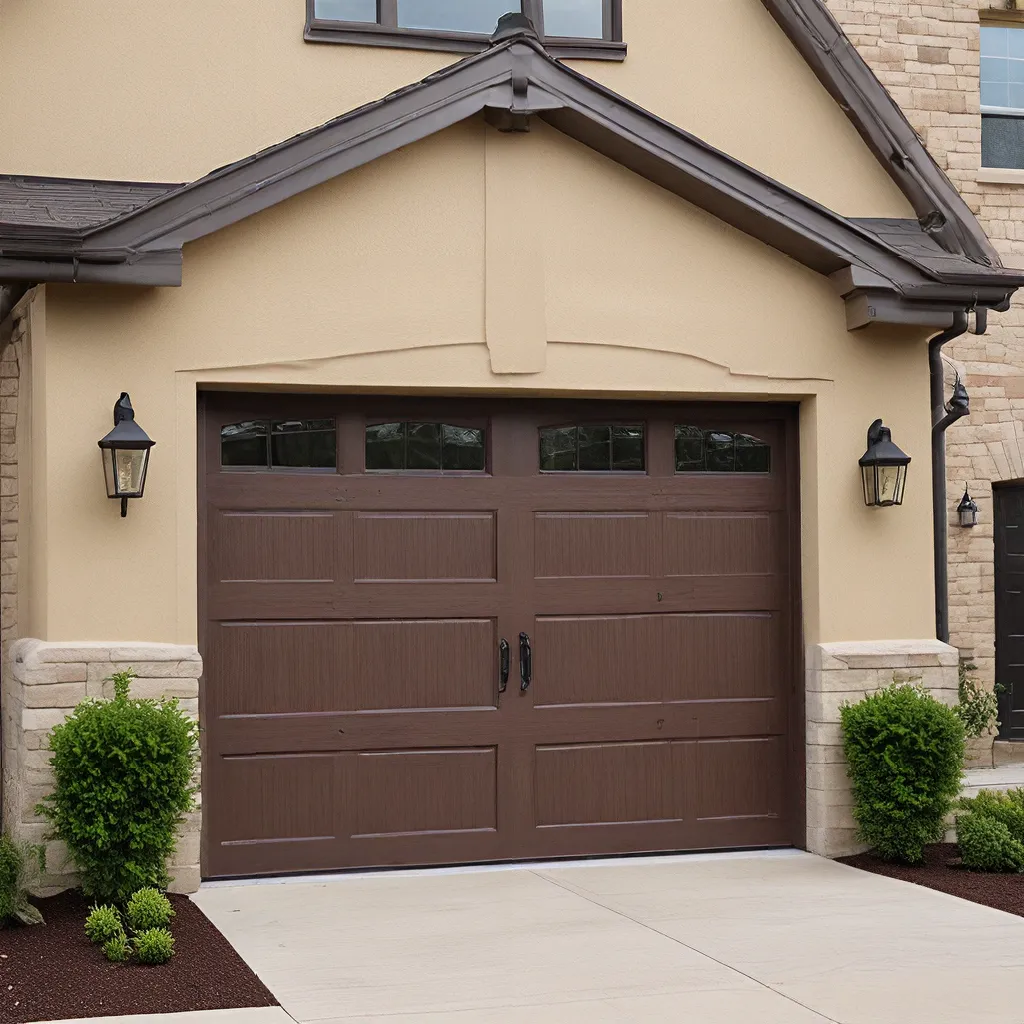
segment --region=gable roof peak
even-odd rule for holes
[[[532,21],[527,15],[517,12],[511,12],[503,15],[499,18],[496,28],[490,39],[492,46],[515,39],[527,39],[541,45],[540,37]]]

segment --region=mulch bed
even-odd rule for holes
[[[0,1024],[107,1015],[140,1014],[277,1005],[277,1001],[205,915],[187,897],[171,896],[176,914],[172,922],[176,953],[167,965],[149,966],[109,963],[83,932],[88,905],[79,892],[70,891],[36,902],[47,923],[34,927],[13,926],[0,929]]]
[[[925,864],[914,866],[886,863],[876,856],[867,853],[838,859],[843,863],[878,874],[914,883],[1012,914],[1024,917],[1024,875],[979,872],[967,870],[959,865],[959,851],[955,843],[945,843],[925,847]]]

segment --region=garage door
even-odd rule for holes
[[[787,844],[801,841],[802,748],[794,637],[794,421],[789,409],[516,401],[423,401],[337,397],[208,396],[202,404],[201,619],[204,658],[204,874],[212,876]]]

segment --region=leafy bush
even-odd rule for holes
[[[1024,843],[1024,790],[1017,789],[1007,792],[981,790],[976,797],[959,800],[959,808],[972,814],[1000,822],[1005,825],[1014,839]]]
[[[174,952],[174,939],[170,931],[165,928],[152,928],[139,933],[134,939],[134,948],[136,957],[140,963],[153,965],[165,963],[170,959]]]
[[[131,946],[123,931],[106,941],[103,945],[103,951],[105,956],[109,961],[119,963],[127,961],[131,954]]]
[[[0,922],[16,921],[28,925],[43,923],[43,917],[39,910],[29,902],[27,888],[34,867],[44,868],[44,848],[14,841],[5,831],[0,838]]]
[[[108,905],[93,906],[86,920],[85,927],[86,936],[93,942],[102,945],[115,938],[124,935],[124,931],[120,916],[116,908]]]
[[[126,905],[125,914],[129,927],[136,932],[168,926],[175,913],[169,900],[164,894],[153,888],[143,888],[134,893]]]
[[[192,778],[197,759],[197,726],[180,709],[176,700],[130,699],[128,690],[135,675],[131,669],[111,676],[116,695],[110,700],[89,699],[78,705],[70,717],[52,730],[49,742],[57,787],[38,807],[38,812],[50,820],[53,836],[64,841],[79,870],[84,894],[99,901],[120,904],[141,887],[167,885],[166,862],[174,848],[176,828],[193,805]]]
[[[925,844],[941,840],[944,830],[943,823],[959,791],[965,744],[964,725],[956,713],[916,685],[895,683],[855,703],[840,708],[844,745],[854,795],[854,814],[861,838],[886,860],[920,863]]]
[[[963,865],[974,870],[998,872],[1024,872],[1024,845],[1012,835],[1011,831],[1003,821],[977,813],[969,813],[957,817],[956,832]]]
[[[954,709],[964,724],[967,737],[972,738],[981,736],[992,726],[998,727],[998,698],[996,693],[979,686],[976,680],[967,674],[977,666],[962,660],[959,667],[958,702]]]

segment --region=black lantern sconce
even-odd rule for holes
[[[960,527],[969,528],[976,526],[978,521],[978,514],[979,510],[977,504],[971,497],[965,485],[964,494],[957,507],[958,522]]]
[[[892,442],[890,430],[884,426],[882,420],[873,421],[868,431],[867,450],[859,462],[862,473],[865,504],[870,507],[885,507],[902,505],[908,468],[911,458]]]
[[[114,428],[97,443],[102,454],[107,496],[121,501],[121,516],[126,517],[129,498],[142,498],[145,486],[150,452],[155,443],[136,422],[128,393],[122,392],[113,412]]]

